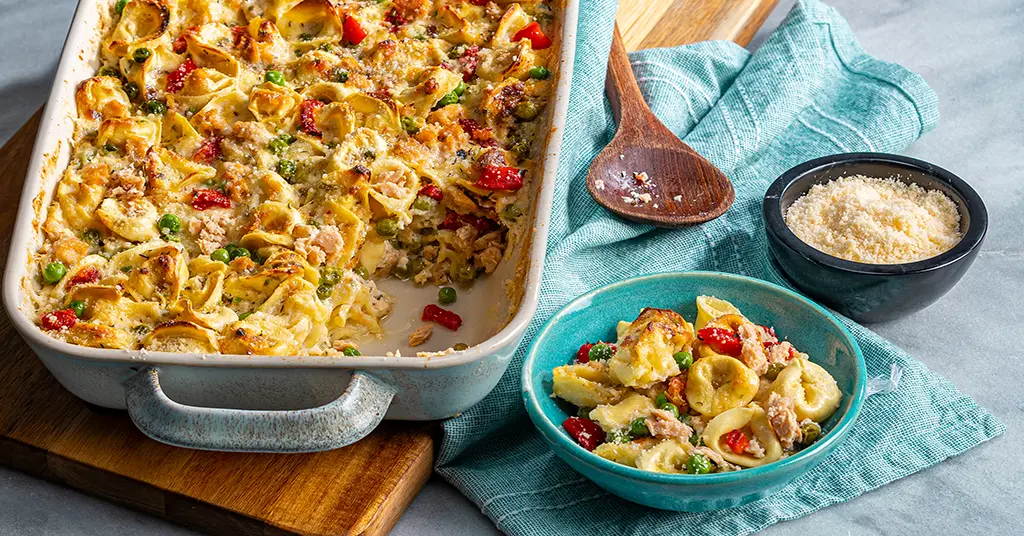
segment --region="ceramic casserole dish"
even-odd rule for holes
[[[270,356],[179,353],[92,348],[70,344],[46,335],[33,320],[35,313],[28,299],[30,260],[43,241],[41,227],[58,181],[70,160],[77,85],[95,74],[99,66],[96,51],[108,22],[111,3],[105,0],[81,0],[73,20],[39,129],[23,189],[3,283],[3,303],[14,326],[51,373],[65,388],[86,402],[103,407],[127,410],[137,427],[152,438],[183,447],[214,450],[260,452],[306,452],[333,449],[355,442],[370,433],[382,419],[429,420],[455,416],[484,398],[503,375],[537,307],[548,230],[549,212],[570,91],[579,0],[553,2],[557,20],[554,43],[559,55],[551,68],[556,81],[553,97],[544,112],[539,164],[529,185],[532,205],[526,213],[528,231],[510,249],[495,271],[460,292],[454,311],[471,320],[456,333],[436,329],[428,350],[448,348],[458,342],[469,344],[468,350],[427,353],[420,356],[408,345],[408,333],[418,324],[423,305],[435,302],[438,289],[394,280],[380,281],[381,289],[394,298],[394,307],[384,323],[384,337],[360,344],[361,356]]]

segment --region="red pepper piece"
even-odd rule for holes
[[[393,7],[385,14],[383,20],[390,25],[389,31],[392,33],[396,33],[400,28],[400,27],[408,22],[398,11],[397,9]]]
[[[193,160],[200,163],[209,164],[221,157],[222,153],[220,142],[222,141],[222,137],[214,136],[205,140],[192,156]]]
[[[496,190],[507,190],[514,191],[520,189],[523,185],[522,170],[514,167],[498,166],[485,166],[481,175],[476,184],[478,187]]]
[[[92,266],[87,266],[76,273],[68,282],[66,288],[70,288],[77,285],[91,283],[100,280],[100,274],[98,269]]]
[[[444,220],[439,226],[440,229],[447,230],[456,230],[462,226],[462,222],[460,218],[460,215],[454,212],[448,212]]]
[[[499,228],[498,224],[489,218],[471,215],[463,215],[460,219],[462,223],[470,225],[476,229],[481,234],[485,234],[493,231]]]
[[[198,68],[192,59],[188,57],[178,68],[167,75],[166,91],[170,93],[175,93],[182,89],[186,79],[190,73]]]
[[[202,211],[212,207],[231,208],[231,201],[225,194],[216,190],[208,189],[198,189],[194,191],[191,205],[194,209]]]
[[[575,363],[589,363],[589,353],[590,349],[595,345],[588,342],[580,346],[576,353],[575,358]]]
[[[563,426],[570,436],[581,446],[590,452],[605,440],[605,434],[602,428],[592,420],[580,417],[570,417],[563,421]]]
[[[51,331],[68,329],[74,326],[77,322],[77,317],[72,309],[67,309],[57,310],[41,315],[41,327],[45,330]]]
[[[347,15],[343,23],[343,40],[351,44],[356,45],[360,44],[367,35],[366,31],[362,27],[358,19]]]
[[[706,327],[698,331],[698,338],[710,346],[715,352],[735,357],[740,355],[742,348],[742,342],[737,334],[725,329],[717,327]]]
[[[317,127],[315,123],[316,114],[325,104],[318,100],[312,99],[302,100],[300,107],[300,129],[308,134],[316,136],[321,136],[322,134]]]
[[[470,4],[477,6],[482,6],[486,5],[489,0],[470,0]]]
[[[553,42],[543,32],[540,27],[539,23],[535,21],[529,24],[514,35],[513,40],[515,43],[523,39],[529,39],[533,49],[545,49],[551,46]]]
[[[424,308],[421,319],[424,321],[434,322],[452,331],[457,331],[461,326],[463,321],[459,315],[453,312],[441,308],[433,304],[429,304]]]
[[[184,54],[187,50],[187,43],[183,35],[173,41],[172,45],[172,49],[175,53],[180,54]]]
[[[740,454],[745,452],[750,443],[749,438],[739,430],[733,430],[724,437],[725,444],[735,453]]]
[[[441,189],[435,185],[431,184],[427,184],[419,190],[418,195],[428,197],[435,200],[440,202],[443,198],[443,193]]]

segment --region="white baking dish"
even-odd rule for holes
[[[446,348],[458,341],[473,345],[466,351],[431,357],[416,357],[407,344],[407,336],[424,304],[434,300],[435,288],[387,282],[381,286],[397,299],[395,310],[385,324],[387,334],[383,340],[361,345],[364,357],[246,356],[180,354],[86,348],[49,338],[32,322],[23,287],[29,256],[41,243],[40,228],[54,188],[69,160],[75,110],[74,92],[77,85],[99,67],[96,52],[110,7],[106,0],[80,0],[40,125],[23,189],[3,283],[3,302],[12,323],[59,382],[76,396],[99,406],[126,409],[140,430],[160,441],[192,448],[241,451],[296,452],[335,449],[363,438],[383,419],[428,420],[454,416],[481,400],[499,382],[538,305],[551,202],[568,103],[574,55],[579,0],[564,1],[556,93],[546,110],[549,127],[539,180],[533,180],[532,231],[493,274],[476,282],[472,291],[462,291],[454,310],[469,320],[457,335],[436,332],[427,349]],[[516,278],[520,293],[518,305],[506,298],[506,282]]]

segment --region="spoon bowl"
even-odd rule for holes
[[[723,214],[733,203],[735,194],[732,184],[722,172],[663,125],[648,107],[635,80],[620,33],[616,27],[610,54],[606,88],[618,128],[613,140],[592,160],[587,179],[587,190],[600,205],[623,218],[660,227],[678,227],[706,222]]]

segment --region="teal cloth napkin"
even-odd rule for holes
[[[437,471],[478,505],[504,532],[517,535],[572,534],[746,534],[854,497],[942,461],[1003,432],[1005,427],[968,396],[890,343],[854,322],[844,321],[863,348],[870,376],[888,377],[891,370],[903,370],[896,390],[869,397],[855,427],[842,445],[820,465],[771,497],[735,509],[706,513],[671,513],[638,506],[604,492],[556,458],[535,430],[521,403],[519,378],[524,350],[542,323],[573,298],[596,287],[638,274],[667,271],[710,270],[738,273],[786,285],[769,261],[761,214],[761,199],[768,185],[785,170],[801,162],[832,153],[862,151],[899,152],[938,123],[937,97],[921,78],[901,67],[872,58],[861,48],[842,16],[816,0],[802,0],[754,55],[730,42],[707,42],[678,48],[649,50],[631,55],[633,66],[648,102],[666,125],[725,172],[736,186],[736,202],[724,216],[703,225],[679,230],[661,230],[616,219],[590,199],[585,187],[585,176],[592,158],[610,139],[615,128],[602,90],[616,3],[584,0],[580,12],[575,73],[552,213],[540,307],[513,362],[494,392],[469,411],[446,422]]]

